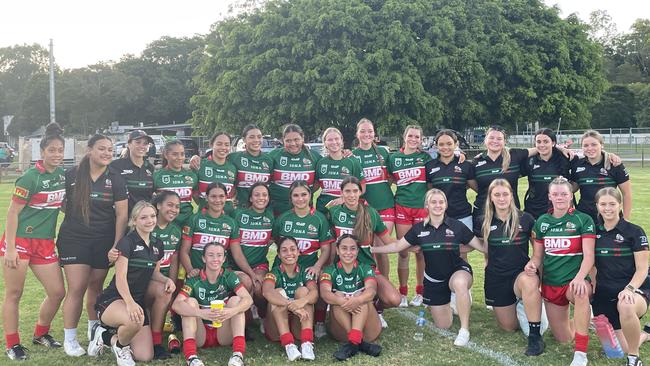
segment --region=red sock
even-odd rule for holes
[[[245,337],[243,336],[234,336],[233,339],[232,348],[233,352],[239,352],[243,355],[245,352],[246,348],[246,344]]]
[[[422,295],[423,294],[423,290],[424,286],[422,285],[416,285],[416,294]]]
[[[589,338],[589,336],[587,335],[580,334],[576,332],[575,335],[575,351],[585,352],[586,353],[588,348]]]
[[[313,329],[311,328],[306,328],[301,330],[301,342],[311,342],[313,343],[314,338],[313,333]]]
[[[348,334],[348,338],[349,342],[353,344],[358,345],[362,342],[363,333],[360,330],[352,328]]]
[[[325,322],[326,318],[326,310],[324,309],[316,309],[315,312],[315,318],[316,322],[321,322],[321,323]]]
[[[404,285],[406,286],[401,286],[399,287],[399,291],[401,295],[406,296],[408,295],[408,285]]]
[[[5,334],[6,344],[6,348],[9,349],[15,345],[20,343],[20,339],[18,331],[17,333]]]
[[[161,345],[162,343],[162,332],[152,331],[152,335],[153,345]]]
[[[191,356],[195,356],[197,355],[196,342],[194,338],[185,338],[183,342],[183,350],[186,361],[187,359],[188,361]]]
[[[34,334],[35,337],[40,337],[48,333],[50,329],[50,328],[49,324],[48,326],[39,325],[37,322],[36,324]]]
[[[281,335],[280,336],[280,340],[281,344],[283,347],[289,344],[291,344],[295,342],[295,340],[292,333],[290,332],[288,332]]]

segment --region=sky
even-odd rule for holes
[[[163,36],[181,37],[209,33],[211,25],[226,15],[228,6],[233,0],[128,0],[97,1],[93,0],[4,0],[2,4],[2,18],[0,22],[0,48],[25,43],[38,43],[47,48],[50,39],[54,39],[54,53],[57,64],[63,68],[77,68],[103,61],[118,60],[127,53],[138,55],[147,45]],[[650,18],[650,0],[542,0],[549,6],[558,4],[562,11],[562,18],[576,11],[585,22],[591,11],[598,9],[608,10],[620,32],[627,31],[636,18]]]

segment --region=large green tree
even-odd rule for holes
[[[599,102],[593,107],[592,112],[593,117],[591,125],[594,128],[619,128],[636,127],[635,113],[637,106],[634,93],[625,85],[614,85],[607,90],[602,96]]]
[[[195,80],[199,92],[193,97],[193,123],[203,134],[218,128],[237,132],[245,123],[259,123],[265,131],[274,132],[284,123],[296,121],[312,133],[331,125],[338,126],[349,134],[360,117],[368,117],[377,122],[382,132],[397,132],[407,124],[417,122],[429,128],[442,125],[458,128],[496,123],[512,126],[517,122],[553,123],[561,117],[565,127],[586,127],[591,119],[589,109],[604,90],[600,48],[586,36],[587,26],[574,17],[564,20],[559,18],[557,9],[547,7],[538,0],[498,0],[469,2],[453,0],[272,0],[264,8],[217,23],[207,39],[206,55]]]

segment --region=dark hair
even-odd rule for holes
[[[257,125],[253,124],[249,124],[245,126],[242,131],[242,138],[246,138],[248,133],[253,130],[256,129],[261,130]]]
[[[439,131],[438,132],[435,137],[435,142],[437,143],[439,138],[442,136],[447,136],[451,137],[454,142],[457,143],[458,141],[458,137],[456,133],[453,130],[449,129],[443,129]]]
[[[216,181],[211,183],[207,186],[206,191],[205,193],[206,197],[210,194],[211,190],[216,189],[222,189],[227,196],[227,192],[228,193],[227,189],[223,183]]]
[[[161,153],[162,159],[162,167],[165,168],[167,167],[168,163],[167,159],[166,159],[165,155],[170,148],[175,145],[179,145],[184,148],[184,147],[183,143],[179,140],[178,139],[174,139],[166,142],[163,148],[162,155]]]
[[[553,143],[557,143],[557,140],[555,132],[552,129],[548,128],[541,128],[536,131],[535,131],[534,135],[535,137],[538,135],[545,135],[549,137]]]
[[[50,122],[45,128],[44,136],[40,142],[40,149],[45,150],[53,140],[58,140],[65,144],[65,140],[62,136],[63,130],[59,124],[55,122]]]
[[[357,206],[356,213],[356,217],[354,226],[353,231],[360,240],[364,242],[372,241],[373,237],[373,230],[372,223],[369,211],[365,204],[359,202]],[[345,186],[349,184],[353,184],[357,186],[361,193],[362,189],[360,182],[357,177],[351,176],[347,176],[341,183],[341,192]]]
[[[338,237],[336,241],[336,245],[337,247],[340,245],[342,241],[346,239],[353,239],[358,248],[359,239],[353,234],[345,233]]]
[[[285,242],[293,241],[297,246],[297,241],[294,237],[288,236],[282,236],[276,241],[277,251],[279,253],[281,248]]]
[[[213,247],[221,247],[224,252],[225,255],[226,250],[224,245],[222,243],[216,242],[210,242],[205,245],[203,249],[203,253],[202,256],[204,256],[208,248]],[[205,267],[205,264],[204,265]]]
[[[216,138],[222,135],[224,135],[228,137],[230,143],[231,142],[232,144],[232,138],[229,134],[224,131],[219,130],[215,132],[214,133],[210,139],[210,147],[212,147]]]
[[[73,197],[67,201],[72,203],[72,211],[80,214],[85,224],[89,226],[90,204],[90,199],[92,180],[90,173],[90,158],[87,153],[82,159],[77,167]],[[100,134],[96,134],[88,140],[87,145],[88,148],[93,148],[98,141],[105,140],[113,141],[109,137]]]
[[[161,204],[171,197],[175,197],[179,199],[180,201],[180,197],[176,192],[168,190],[164,190],[159,193],[158,193],[152,198],[151,203],[153,205],[157,208],[158,205]]]
[[[307,189],[310,195],[309,205],[311,208],[312,202],[312,197],[313,193],[311,188],[308,183],[304,180],[296,180],[290,185],[289,192],[289,200],[291,203],[291,196],[293,192],[296,188],[298,188],[302,187]]]
[[[283,139],[288,134],[294,132],[299,134],[303,139],[303,141],[305,137],[303,129],[298,125],[296,124],[287,124],[283,130]],[[303,143],[301,150],[305,152],[308,155],[310,160],[315,164],[316,160],[311,152],[311,150]]]
[[[375,142],[373,142],[375,141],[371,142],[371,147],[375,153],[375,154],[379,161],[381,166],[384,166],[384,158],[379,151]],[[357,133],[360,125],[364,123],[370,123],[373,127],[373,131],[374,129],[374,123],[370,120],[367,118],[361,118],[358,122],[356,126],[357,126]]]
[[[252,199],[254,189],[261,186],[265,188],[270,200],[270,191],[268,186],[265,182],[259,181],[258,181],[251,185],[249,192],[250,192],[247,204],[250,209],[252,206],[251,197]],[[268,207],[268,202],[267,205]]]

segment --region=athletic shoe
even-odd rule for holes
[[[629,366],[643,366],[643,362],[641,360],[639,356],[634,356],[628,355],[627,357],[627,361],[626,365]]]
[[[233,352],[233,353],[228,362],[228,366],[244,366],[243,356],[242,353],[238,352]]]
[[[519,327],[522,331],[527,338],[529,334],[529,324],[525,310],[524,306],[523,301],[518,301],[516,304],[516,314],[519,326]]]
[[[193,356],[186,360],[186,362],[187,366],[204,366],[204,364],[197,356]]]
[[[106,329],[102,327],[100,323],[96,323],[91,331],[91,339],[88,346],[87,354],[92,357],[96,357],[103,353],[104,344],[102,336]]]
[[[527,348],[525,352],[525,355],[530,356],[536,356],[540,355],[544,352],[545,346],[545,344],[542,337],[540,336],[535,336],[531,337],[528,337],[528,344]]]
[[[28,358],[26,351],[29,350],[20,344],[17,344],[12,347],[11,348],[6,350],[6,354],[10,360],[27,360]]]
[[[585,352],[575,351],[574,353],[574,357],[570,365],[571,366],[587,366],[588,362],[586,353]]]
[[[406,296],[405,295],[401,295],[401,300],[399,306],[401,308],[408,308],[408,300]]]
[[[256,305],[251,305],[250,309],[253,320],[257,320],[260,319],[260,318],[257,307]]]
[[[420,294],[416,294],[410,302],[410,306],[417,307],[421,306],[423,303],[423,296]]]
[[[388,324],[383,316],[383,314],[378,314],[381,325],[382,328],[384,329],[388,328]]]
[[[450,301],[450,305],[452,312],[453,315],[458,315],[456,303],[456,295],[453,291],[451,294]]]
[[[334,352],[333,357],[340,361],[344,361],[352,357],[357,354],[359,350],[359,346],[353,344],[349,342],[345,342],[347,343],[342,344],[336,352]]]
[[[170,334],[168,337],[168,348],[169,352],[173,354],[177,354],[180,353],[181,349],[181,345],[179,340],[178,339],[174,334]]]
[[[153,346],[154,354],[153,359],[156,360],[163,360],[168,359],[172,357],[170,353],[169,354],[161,344],[158,344]]]
[[[327,332],[325,324],[322,322],[317,322],[315,325],[314,330],[314,334],[316,338],[321,338],[327,335]]]
[[[363,340],[359,346],[359,351],[360,351],[366,354],[374,357],[378,357],[382,351],[382,347],[380,345],[364,341]]]
[[[457,337],[454,341],[454,345],[457,346],[466,346],[468,343],[470,338],[470,334],[468,330],[463,328],[461,328],[458,333]]]
[[[262,319],[260,322],[260,325],[259,329],[261,334],[265,335],[265,331],[264,322]]]
[[[134,362],[131,349],[128,345],[121,348],[117,347],[117,345],[113,345],[111,348],[116,358],[117,366],[135,366],[135,360]]]
[[[51,335],[47,334],[46,334],[39,337],[34,336],[32,340],[33,344],[38,344],[51,348],[59,348],[62,346],[60,342],[56,341]]]
[[[313,343],[311,342],[303,342],[301,345],[301,349],[302,359],[312,361],[316,359],[315,358]]]
[[[85,354],[86,354],[86,352],[80,345],[77,340],[73,340],[71,341],[64,341],[64,345],[63,346],[65,353],[69,356],[75,357],[79,357]]]
[[[289,361],[294,361],[300,359],[302,356],[301,352],[299,351],[297,346],[293,343],[290,343],[285,346],[286,355],[287,355]]]

